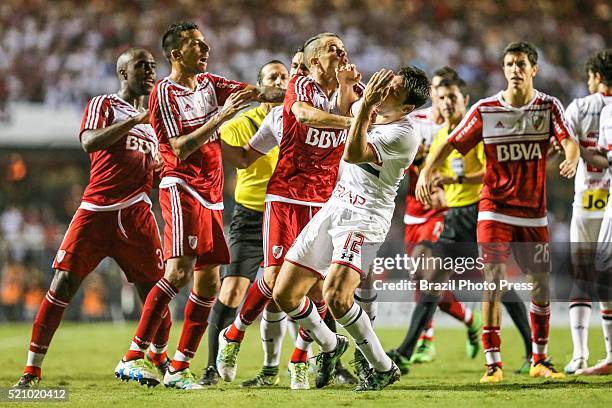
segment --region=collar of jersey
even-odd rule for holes
[[[503,98],[503,91],[498,92],[498,99],[500,103],[501,103],[503,107],[516,111],[520,111],[525,110],[529,108],[533,105],[535,101],[538,97],[540,93],[538,90],[534,89],[534,94],[531,100],[526,104],[520,107],[515,107],[506,102]]]
[[[173,85],[182,89],[189,92],[193,93],[199,89],[204,83],[205,82],[198,82],[198,83],[195,90],[193,90],[178,83],[174,81],[168,76],[164,78]],[[197,80],[197,74],[196,76],[196,82]]]

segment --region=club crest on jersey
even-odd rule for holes
[[[532,123],[536,131],[542,131],[544,127],[544,114],[539,112],[537,112],[532,115]]]
[[[275,259],[279,259],[281,256],[283,252],[283,246],[278,246],[276,245],[272,247],[272,254]]]
[[[194,251],[197,246],[198,239],[197,236],[188,236],[188,243],[191,249]]]
[[[63,260],[66,254],[66,251],[64,250],[58,250],[57,254],[56,255],[56,261],[57,263],[61,263]]]

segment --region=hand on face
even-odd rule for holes
[[[348,64],[344,65],[341,65],[336,68],[336,77],[339,84],[342,85],[352,86],[358,84],[361,79],[361,74],[356,68],[354,64]]]
[[[375,106],[381,103],[389,93],[390,89],[390,84],[394,77],[393,71],[381,69],[372,76],[365,89],[363,97],[364,101],[363,103],[367,106]]]

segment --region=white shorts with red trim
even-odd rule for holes
[[[285,256],[284,260],[310,270],[324,279],[327,275],[330,264],[346,265],[365,277],[376,256],[378,250],[384,241],[388,231],[388,222],[379,216],[350,208],[328,203],[322,207],[301,232]]]

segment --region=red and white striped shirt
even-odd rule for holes
[[[90,179],[83,195],[81,207],[93,211],[112,210],[122,208],[141,200],[148,200],[148,195],[152,187],[155,158],[157,151],[157,141],[151,125],[145,124],[137,124],[128,133],[106,149],[99,150],[89,154],[91,163],[90,172]],[[84,112],[79,137],[84,131],[104,128],[140,114],[133,106],[115,94],[97,96],[89,101]]]
[[[494,220],[513,225],[529,227],[546,226],[546,157],[549,144],[549,139],[552,135],[559,141],[574,136],[564,117],[563,107],[558,99],[535,90],[534,97],[530,102],[519,108],[513,107],[503,100],[503,92],[479,101],[471,107],[465,117],[449,137],[449,142],[464,155],[483,140],[486,158],[486,169],[479,207],[479,220]]]
[[[180,160],[171,149],[169,139],[191,133],[210,120],[231,94],[246,87],[246,83],[229,80],[223,77],[209,73],[197,74],[197,88],[193,90],[178,84],[167,77],[158,82],[151,93],[149,100],[150,120],[159,141],[159,149],[164,162],[160,187],[165,188],[177,184],[196,197],[203,206],[212,209],[223,209],[223,173],[220,138],[218,130],[197,150],[184,160]]]

